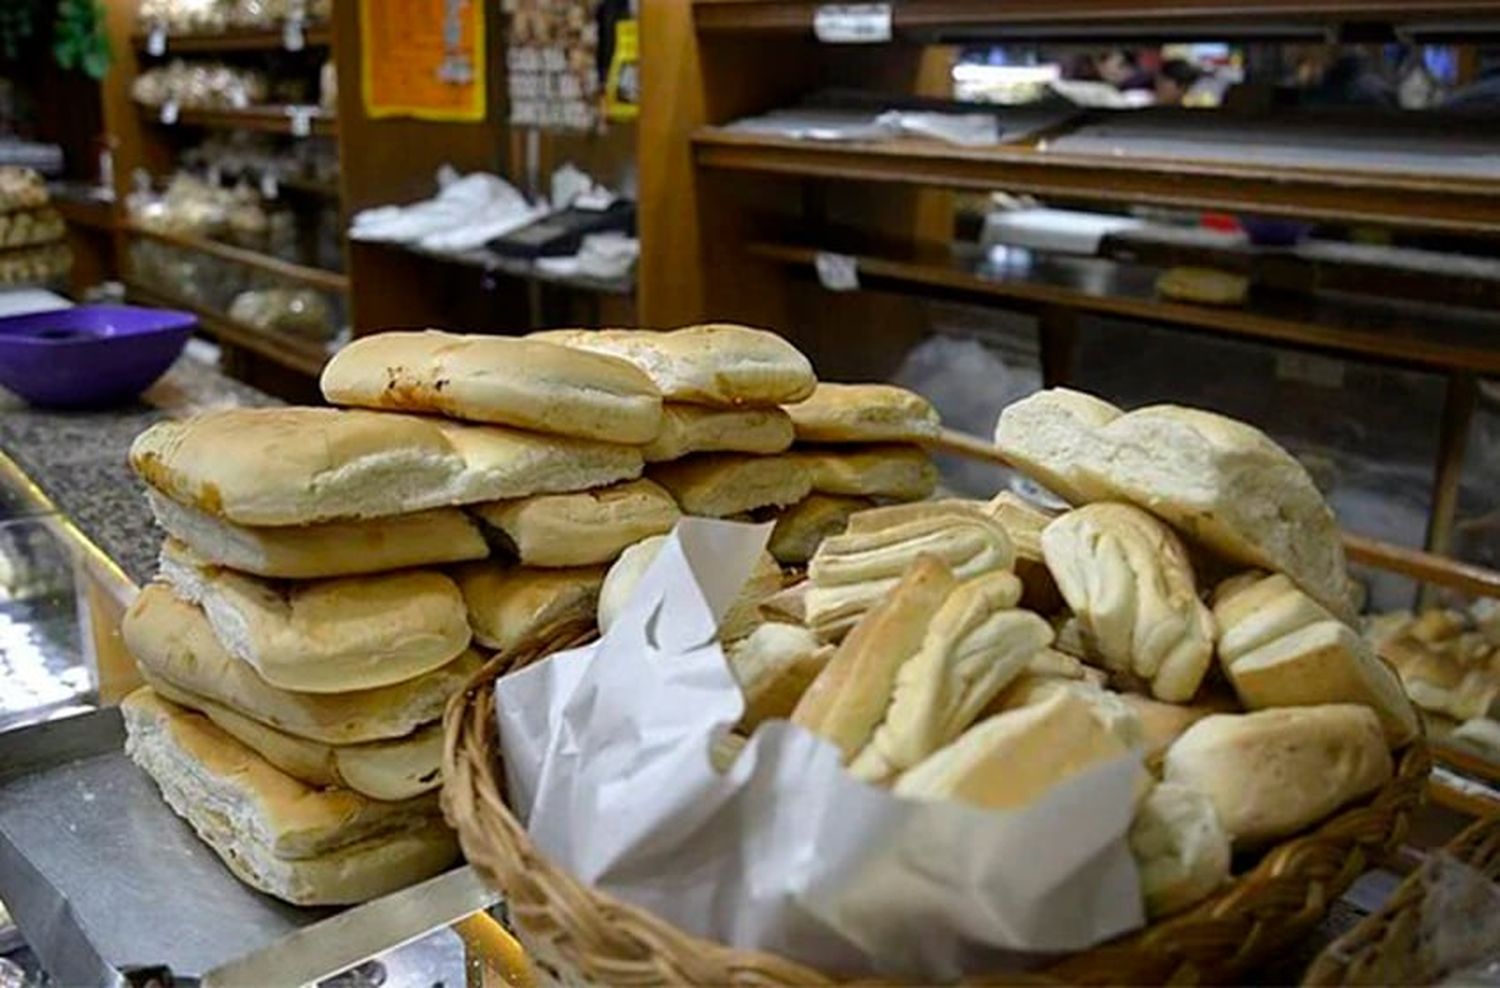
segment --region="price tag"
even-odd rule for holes
[[[824,4],[818,7],[814,16],[814,32],[819,41],[832,44],[864,44],[889,42],[892,37],[892,5],[888,3],[859,3],[855,4]]]
[[[287,106],[286,111],[290,121],[290,128],[292,136],[302,138],[309,136],[311,132],[311,124],[314,108],[305,106]]]
[[[825,289],[842,292],[856,290],[860,287],[859,283],[856,258],[846,255],[820,251],[815,255],[815,266],[820,281]]]
[[[179,118],[179,108],[178,103],[174,100],[168,100],[160,106],[160,122],[166,125],[171,125],[176,124]]]
[[[164,24],[154,24],[148,34],[146,48],[147,54],[153,57],[162,57],[167,51],[167,32]]]
[[[267,200],[276,200],[279,196],[279,184],[277,176],[274,172],[268,169],[260,172],[260,191],[263,198]]]
[[[301,51],[305,46],[305,36],[303,17],[294,15],[288,17],[283,23],[282,41],[284,49],[289,52]]]

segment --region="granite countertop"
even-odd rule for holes
[[[163,418],[178,418],[214,407],[276,405],[278,400],[228,378],[189,351],[134,404],[104,410],[60,411],[34,408],[0,388],[0,448],[98,548],[115,561],[135,584],[142,585],[154,575],[162,533],[155,526],[141,486],[126,462],[129,445],[140,432]]]

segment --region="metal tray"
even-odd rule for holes
[[[62,984],[125,984],[166,969],[177,981],[219,985],[295,984],[318,980],[494,904],[499,900],[467,866],[358,907],[343,910],[295,908],[244,886],[163,802],[153,782],[123,753],[124,729],[118,710],[111,708],[0,734],[0,893],[29,944],[54,978]]]

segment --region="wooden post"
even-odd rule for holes
[[[1440,425],[1428,526],[1425,543],[1426,550],[1439,555],[1450,555],[1464,457],[1473,414],[1477,399],[1477,379],[1472,372],[1459,371],[1449,374]],[[1436,588],[1424,584],[1419,595],[1419,606],[1428,606],[1435,595]]]

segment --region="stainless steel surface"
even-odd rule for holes
[[[0,732],[91,708],[96,702],[95,682],[82,645],[82,615],[74,576],[75,562],[47,516],[0,518]]]
[[[0,892],[27,941],[55,979],[62,984],[118,984],[131,968],[166,966],[175,976],[224,984],[292,984],[317,979],[417,937],[487,905],[495,899],[466,868],[358,908],[342,911],[295,908],[243,886],[161,799],[154,783],[123,754],[123,726],[117,710],[107,709],[0,734]]]

